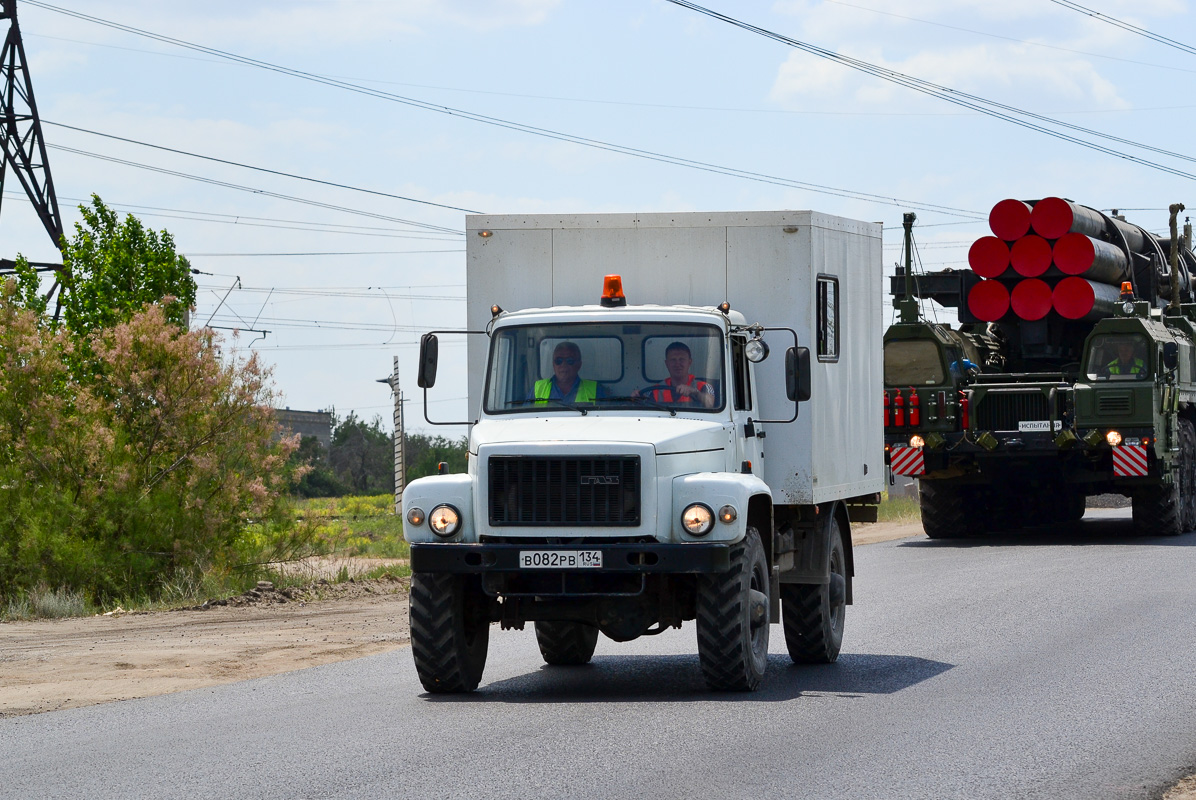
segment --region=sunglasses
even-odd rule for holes
[[[571,366],[577,364],[581,360],[571,357],[558,357],[554,359],[554,364],[558,366],[562,365],[566,363]]]

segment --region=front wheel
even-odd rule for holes
[[[696,624],[700,664],[707,687],[714,691],[755,691],[759,686],[767,666],[770,615],[769,604],[769,570],[759,532],[748,526],[745,538],[730,551],[731,568],[724,573],[700,576],[698,582]]]
[[[795,663],[831,663],[837,660],[842,645],[846,608],[846,590],[847,572],[845,552],[838,520],[832,515],[827,523],[829,575],[829,583],[820,585],[796,584],[782,584],[781,591],[783,625],[788,652]]]
[[[484,596],[472,576],[417,572],[412,575],[409,610],[412,651],[419,679],[425,690],[431,693],[457,693],[474,691],[480,682],[488,653],[489,623],[484,613]]]

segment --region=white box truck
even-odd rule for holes
[[[782,622],[788,651],[796,663],[831,663],[839,654],[854,572],[849,523],[874,520],[884,480],[881,381],[882,270],[881,226],[808,211],[721,213],[467,216],[467,291],[469,332],[468,366],[470,429],[467,473],[430,476],[409,483],[402,498],[413,573],[410,600],[412,650],[420,681],[429,692],[471,692],[481,681],[492,623],[519,629],[533,621],[540,652],[549,665],[579,665],[590,661],[599,634],[624,642],[694,620],[702,674],[713,690],[755,690],[766,668],[770,624]],[[418,381],[427,407],[427,389],[435,384],[440,338],[454,332],[435,330],[422,338]]]

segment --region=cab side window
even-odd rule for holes
[[[732,362],[734,397],[734,410],[750,410],[752,406],[750,378],[748,367],[749,363],[744,351],[746,340],[742,337],[736,336],[731,339],[732,349]]]

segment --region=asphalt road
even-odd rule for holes
[[[543,667],[531,632],[494,632],[484,683],[474,695],[446,698],[423,695],[407,650],[247,682],[135,701],[0,720],[0,798],[631,798],[1151,798],[1196,766],[1196,533],[1177,538],[1130,538],[1126,511],[1096,511],[1072,529],[953,543],[911,539],[856,548],[856,603],[849,611],[844,652],[835,666],[795,667],[786,656],[780,627],[773,627],[772,660],[761,692],[746,695],[708,694],[701,684],[692,627],[622,645],[602,639],[593,664],[582,668]]]

